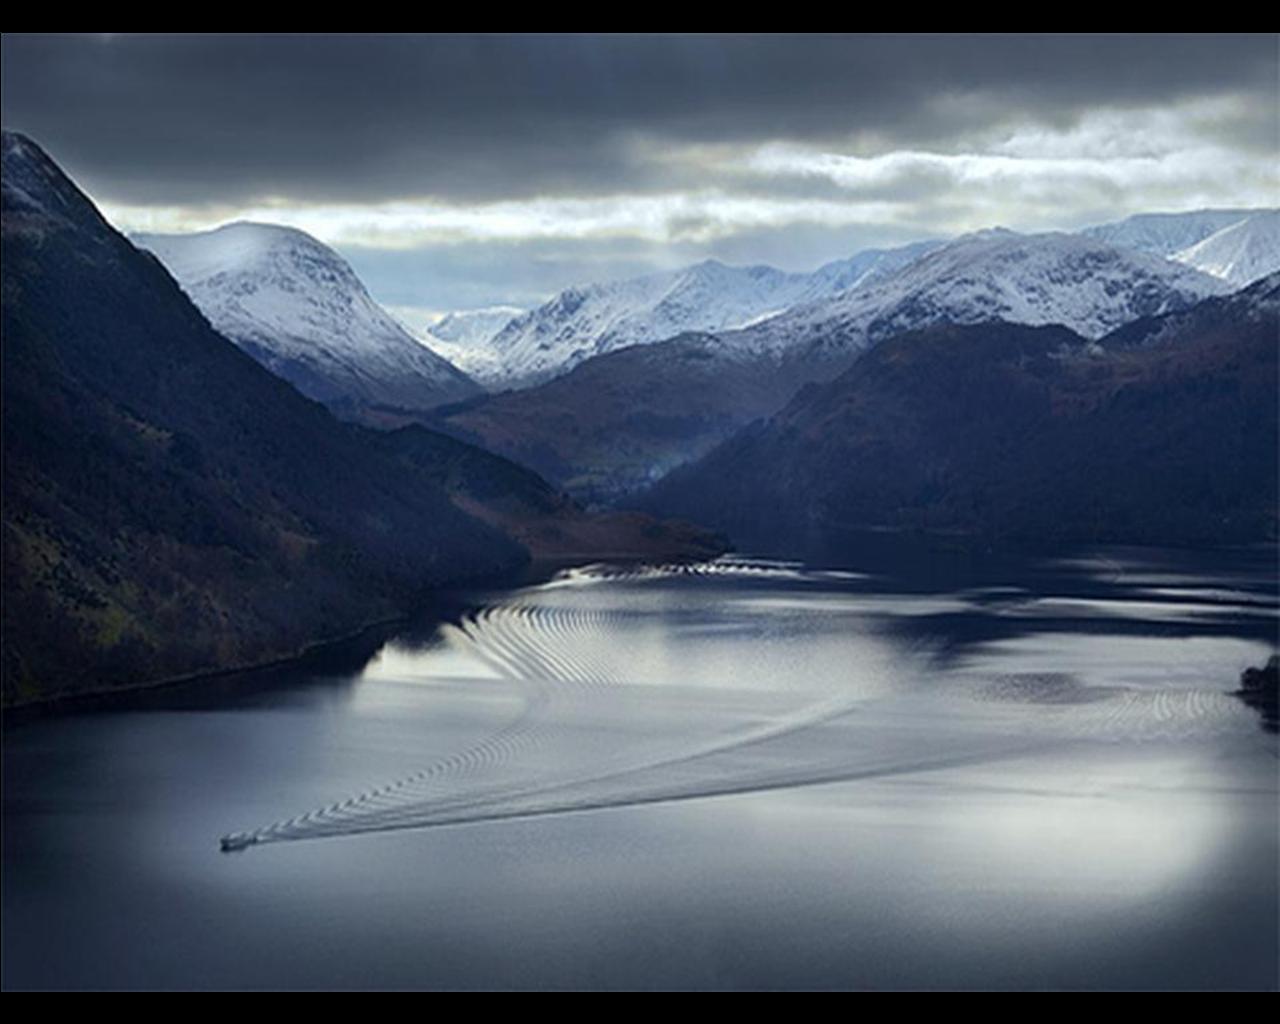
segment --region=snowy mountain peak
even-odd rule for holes
[[[1171,257],[1207,238],[1211,235],[1260,211],[1246,208],[1206,209],[1177,213],[1144,213],[1131,216],[1123,220],[1087,228],[1079,233],[1097,241],[1163,256]]]
[[[417,342],[402,326],[374,301],[350,266],[335,251],[301,230],[276,225],[236,222],[208,232],[186,235],[136,235],[134,243],[155,253],[217,330],[311,397],[339,407],[380,405],[422,410],[476,393],[477,386],[449,362]]]
[[[342,257],[328,246],[301,230],[285,226],[238,220],[207,232],[189,235],[136,235],[135,241],[156,254],[181,283],[206,284],[221,275],[247,280],[256,275],[266,280],[305,282],[323,289],[336,289],[353,300],[358,297],[374,304],[360,279]]]
[[[1174,255],[1174,259],[1241,287],[1280,269],[1280,211],[1272,210],[1253,214],[1223,228]]]

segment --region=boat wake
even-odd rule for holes
[[[1224,694],[1200,690],[1157,691],[1082,685],[1068,674],[960,675],[941,686],[930,648],[859,632],[866,595],[850,595],[848,616],[839,615],[839,586],[857,574],[816,573],[794,564],[719,560],[710,563],[625,570],[590,565],[476,611],[450,631],[451,642],[490,674],[471,683],[492,686],[494,673],[521,694],[519,710],[484,738],[392,781],[284,820],[221,837],[224,851],[284,841],[446,825],[698,798],[856,779],[881,778],[993,761],[1072,741],[1146,741],[1236,725],[1240,709]],[[788,580],[825,588],[803,628],[827,631],[814,649],[835,651],[825,660],[809,652],[811,637],[770,630],[751,580]],[[648,582],[691,578],[731,581],[736,587],[718,602],[695,601],[689,639],[673,628],[663,602],[643,593]],[[756,616],[745,640],[735,634],[732,658],[707,658],[705,649],[742,614]]]

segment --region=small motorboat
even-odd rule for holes
[[[222,852],[233,852],[240,851],[257,842],[257,837],[250,833],[232,833],[221,837],[220,848]]]

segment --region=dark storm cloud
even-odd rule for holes
[[[579,195],[687,187],[697,167],[662,159],[666,146],[835,141],[886,149],[925,145],[937,151],[1013,118],[1066,127],[1088,109],[1174,103],[1186,98],[1256,97],[1259,116],[1239,116],[1219,129],[1238,147],[1275,147],[1276,37],[1264,36],[956,37],[620,37],[14,36],[3,38],[3,120],[38,137],[100,197],[127,203],[238,202],[265,196],[359,202],[417,195],[464,201],[534,195]]]

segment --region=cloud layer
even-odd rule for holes
[[[703,255],[807,266],[873,244],[1000,224],[1030,228],[1069,227],[1148,209],[1273,205],[1280,201],[1276,36],[1002,36],[644,37],[10,36],[3,37],[3,116],[6,126],[29,131],[72,171],[117,223],[134,230],[190,230],[241,217],[294,224],[358,256],[376,293],[404,305],[448,307],[535,298],[594,267],[589,279]],[[468,279],[443,289],[431,281],[452,255],[470,270]]]

